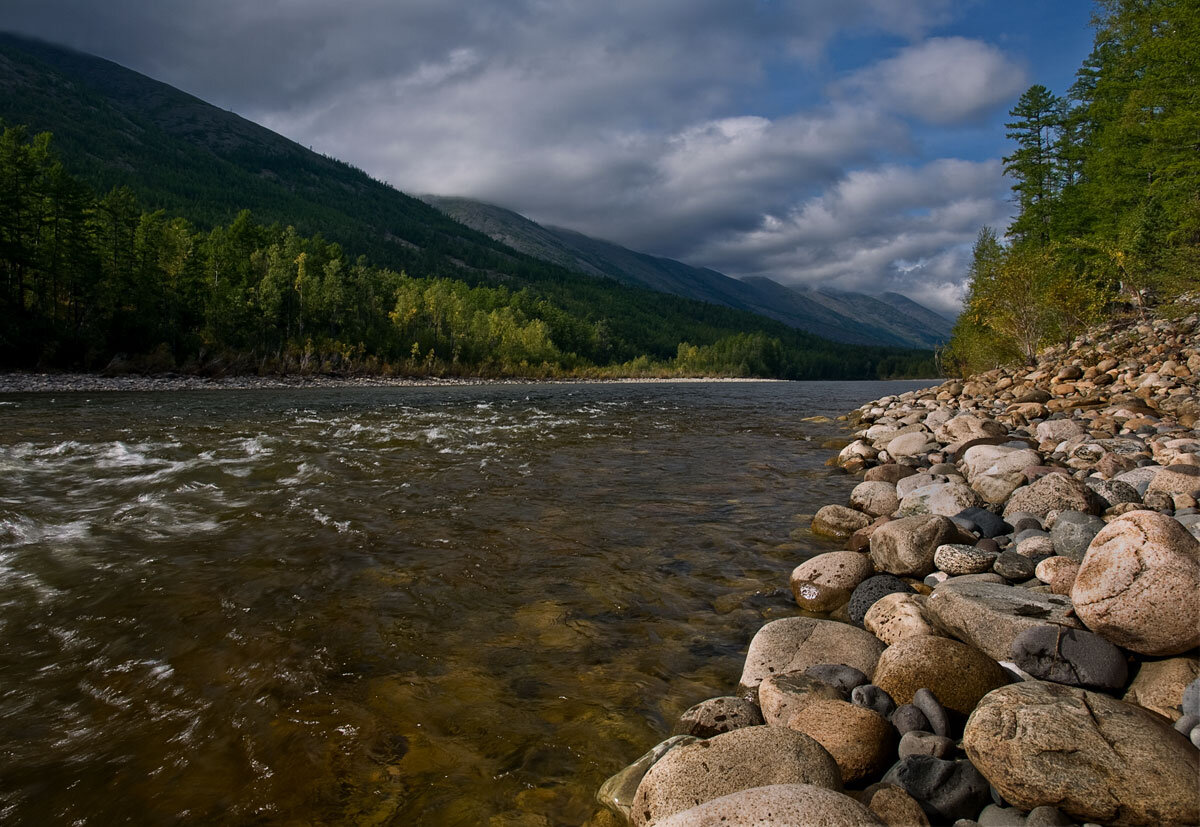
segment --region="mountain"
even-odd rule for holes
[[[711,269],[694,267],[675,260],[633,251],[568,229],[541,225],[505,208],[465,198],[427,195],[421,198],[462,223],[524,253],[583,274],[612,278],[623,283],[757,313],[825,338],[848,343],[930,348],[943,344],[949,337],[953,324],[918,303],[894,293],[876,297],[858,293],[789,287],[765,278],[735,279]]]
[[[52,132],[52,151],[67,171],[99,195],[118,188],[129,189],[133,209],[184,218],[202,233],[231,234],[246,229],[239,214],[249,210],[256,224],[293,227],[330,261],[341,260],[348,271],[360,255],[370,264],[423,279],[442,278],[469,286],[506,288],[512,298],[495,297],[521,319],[544,322],[569,371],[572,365],[664,364],[676,358],[680,343],[717,350],[729,365],[750,364],[732,355],[742,346],[770,350],[772,369],[792,378],[898,375],[931,370],[930,354],[894,347],[848,347],[809,334],[715,295],[688,298],[656,291],[605,263],[591,271],[572,258],[561,261],[520,251],[468,226],[345,163],[313,152],[263,127],[170,86],[103,59],[23,37],[0,33],[0,119],[4,126],[25,126],[30,134]],[[54,356],[38,356],[19,336],[36,334],[28,308],[41,300],[16,279],[5,312],[24,326],[0,333],[10,352],[56,365]],[[109,333],[93,330],[94,340],[70,342],[75,353],[89,349],[88,365],[114,350],[120,319]],[[326,326],[330,346],[359,347],[332,323]],[[683,279],[689,268],[674,261],[660,266],[665,278]],[[247,293],[229,307],[251,307],[256,282],[232,286]],[[275,337],[268,328],[258,340],[305,347],[289,333]],[[291,308],[301,301],[293,286],[279,299]],[[453,348],[434,350],[434,361],[454,362]],[[386,324],[388,307],[374,307],[373,323]],[[38,241],[31,237],[23,249],[36,256]],[[543,242],[552,247],[562,241],[552,232]],[[715,285],[730,281],[709,271]],[[259,235],[280,237],[267,226]],[[395,296],[378,296],[373,301],[395,301]]]

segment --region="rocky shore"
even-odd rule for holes
[[[1194,825],[1200,823],[1200,360],[1200,314],[1174,320],[1123,319],[1043,354],[1035,366],[1000,370],[869,403],[848,417],[857,431],[832,464],[862,477],[845,502],[825,505],[810,524],[832,549],[805,560],[790,573],[797,616],[770,621],[750,641],[740,682],[731,695],[702,701],[681,716],[675,734],[607,782],[597,797],[609,810],[593,823],[667,827],[774,825]]]

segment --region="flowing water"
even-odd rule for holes
[[[734,688],[747,642],[765,619],[794,613],[785,583],[789,568],[824,545],[808,536],[798,515],[844,497],[853,481],[824,467],[839,426],[804,418],[837,413],[916,383],[702,383],[688,384],[501,385],[429,388],[37,394],[0,396],[0,822],[23,824],[580,824],[592,816],[597,785],[663,737],[683,708]]]

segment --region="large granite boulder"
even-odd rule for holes
[[[939,545],[955,542],[962,538],[961,530],[947,517],[939,515],[917,515],[891,521],[882,526],[872,534],[870,542],[870,556],[877,570],[903,576],[925,577],[934,570],[934,555]]]
[[[898,736],[895,729],[886,718],[872,710],[840,700],[816,700],[806,705],[791,716],[787,723],[788,728],[805,733],[820,743],[834,758],[841,772],[844,784],[852,784],[876,775],[886,768],[894,755]]]
[[[1096,535],[1088,549],[1070,592],[1078,616],[1090,629],[1118,645],[1145,655],[1176,655],[1200,645],[1200,543],[1173,518],[1151,511],[1133,511],[1112,521]]]
[[[966,509],[979,506],[981,501],[975,491],[961,482],[947,481],[933,483],[910,492],[899,503],[897,512],[901,517],[922,514],[933,514],[952,517]]]
[[[884,690],[899,704],[912,703],[918,689],[929,689],[945,708],[966,716],[985,694],[1009,682],[1008,674],[996,661],[979,650],[958,641],[936,636],[916,636],[901,640],[886,649],[877,665],[874,684]]]
[[[828,612],[846,603],[855,588],[873,572],[871,561],[865,554],[849,551],[819,554],[796,567],[791,573],[790,584],[794,598],[801,608],[815,612]]]
[[[1158,713],[1173,721],[1183,715],[1183,698],[1185,689],[1200,676],[1200,662],[1194,657],[1178,657],[1157,661],[1148,661],[1142,664],[1135,678],[1129,686],[1123,700]]]
[[[1068,628],[1079,628],[1080,624],[1072,615],[1071,601],[1064,596],[1040,593],[1021,587],[989,582],[966,582],[951,580],[936,587],[925,604],[927,614],[939,628],[951,636],[976,647],[996,661],[1008,660],[1011,655],[1012,644],[1021,633],[1028,629],[1047,624],[1052,624]]]
[[[1032,681],[998,688],[983,699],[967,721],[963,742],[970,760],[1009,803],[1026,810],[1045,805],[1055,805],[1076,820],[1116,825],[1192,825],[1200,822],[1197,750],[1162,718],[1139,707],[1081,689],[1036,681]]]
[[[863,621],[865,627],[881,640],[890,645],[910,637],[929,635],[937,636],[942,634],[929,620],[924,609],[926,596],[909,592],[895,592],[884,596],[873,603],[864,616]]]
[[[1080,511],[1086,513],[1095,513],[1098,509],[1098,499],[1084,483],[1060,473],[1048,473],[1028,485],[1018,488],[1013,492],[1004,509],[1005,516],[1018,512],[1026,512],[1034,515],[1040,519],[1052,511]]]
[[[783,827],[883,827],[887,824],[857,801],[844,794],[810,784],[772,784],[735,792],[716,798],[657,822],[655,827],[762,827],[768,825]]]
[[[855,487],[850,494],[850,503],[852,507],[874,517],[894,514],[899,505],[899,499],[897,495],[895,484],[884,481],[864,481]]]
[[[791,717],[805,707],[818,701],[827,700],[845,700],[846,694],[843,690],[817,678],[800,672],[792,672],[768,676],[759,685],[759,705],[764,723],[771,726],[786,726]]]
[[[740,681],[743,690],[756,690],[762,680],[771,675],[792,672],[802,672],[810,666],[828,663],[842,663],[857,669],[869,676],[873,675],[877,661],[885,646],[873,635],[863,629],[835,621],[804,617],[793,617],[772,621],[761,628],[751,641]]]
[[[811,529],[814,534],[839,539],[847,539],[855,532],[871,524],[872,518],[865,513],[839,505],[826,505],[819,510],[812,520]]]
[[[650,768],[639,785],[630,810],[634,826],[650,824],[719,797],[743,790],[774,784],[811,784],[831,790],[841,790],[842,784],[840,772],[832,756],[811,737],[783,727],[756,726],[741,728],[706,740],[672,749]]]

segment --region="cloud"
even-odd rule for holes
[[[945,125],[976,121],[1023,90],[1028,82],[1025,67],[997,48],[982,41],[958,37],[929,38],[903,49],[897,54],[858,71],[834,86],[834,94],[848,94],[890,111],[920,119],[933,124]]]
[[[934,296],[945,308],[964,271],[962,253],[982,222],[1001,223],[1007,212],[999,163],[921,159],[921,121],[951,125],[979,118],[1024,84],[1024,70],[1002,51],[974,39],[927,36],[957,13],[953,0],[646,0],[496,0],[484,4],[447,0],[207,0],[8,0],[0,12],[0,27],[31,33],[108,57],[252,118],[306,145],[348,161],[408,192],[462,195],[498,203],[536,219],[737,275],[761,274],[780,279]],[[907,46],[830,84],[838,44],[849,38]],[[804,102],[789,110],[770,104],[783,75]]]

